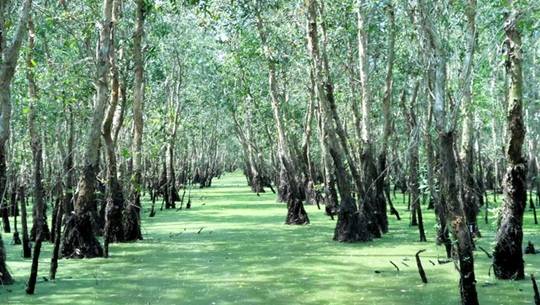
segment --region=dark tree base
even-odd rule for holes
[[[524,263],[522,255],[521,245],[518,245],[514,242],[509,242],[509,244],[505,246],[501,246],[497,245],[494,252],[493,257],[493,268],[495,276],[499,279],[503,279],[520,280],[524,279]]]
[[[165,200],[165,208],[168,209],[175,209],[176,207],[176,202],[180,201],[182,199],[181,198],[175,185],[173,185],[172,188],[172,190],[170,190],[172,193],[169,194],[169,187],[168,189],[167,187],[166,192],[164,196]]]
[[[496,238],[497,243],[494,250],[493,259],[493,268],[495,276],[499,279],[510,279],[519,280],[524,279],[524,266],[522,246],[523,236],[522,224],[523,222],[523,215],[526,204],[526,169],[523,163],[518,165],[509,167],[504,178],[504,193],[505,193],[500,226]]]
[[[93,226],[90,214],[83,215],[71,214],[66,221],[61,248],[61,257],[66,258],[88,258],[103,257],[103,249],[101,245],[94,235]]]
[[[288,211],[286,220],[286,224],[291,225],[301,225],[308,224],[310,223],[309,218],[301,200],[292,200],[292,202],[288,204]]]
[[[363,242],[371,240],[371,235],[367,228],[366,223],[363,216],[359,214],[357,210],[353,210],[349,211],[340,208],[337,213],[338,217],[333,239],[340,242]],[[355,205],[354,201],[352,204]]]
[[[382,233],[388,232],[388,225],[386,209],[386,202],[384,196],[384,185],[382,180],[377,178],[381,175],[379,175],[370,151],[364,151],[362,155],[362,161],[364,173],[364,189],[361,200],[362,204],[362,210],[367,218],[368,220],[368,228],[371,234],[374,238],[378,238],[382,237]]]
[[[263,188],[263,183],[262,179],[260,175],[252,175],[249,185],[251,187],[251,191],[257,194],[261,193],[265,193],[264,186]]]
[[[120,242],[124,241],[123,215],[124,205],[124,198],[122,190],[117,182],[115,186],[110,193],[107,199],[107,203],[105,213],[105,235],[108,243]]]
[[[50,230],[47,224],[47,223],[46,219],[43,223],[44,223],[43,228],[43,240],[48,240],[52,241],[51,234]],[[30,240],[33,242],[37,241],[36,240],[36,229],[35,225],[33,225],[30,232]]]
[[[26,258],[31,258],[32,254],[31,253],[31,244],[29,239],[28,236],[23,234],[22,243],[23,253],[23,257]]]
[[[13,278],[11,276],[7,270],[5,264],[1,263],[0,264],[0,273],[2,274],[0,277],[0,286],[7,285],[12,285],[14,282]]]
[[[382,238],[382,229],[379,222],[380,218],[376,210],[378,205],[375,198],[372,194],[368,194],[362,203],[361,207],[367,219],[367,227],[371,236],[374,238]]]
[[[0,235],[0,286],[5,285],[10,285],[14,283],[14,281],[6,267],[6,256],[3,241]]]
[[[466,190],[464,196],[463,194],[464,210],[465,214],[471,235],[471,236],[480,238],[481,234],[477,225],[477,217],[480,211],[479,209],[480,205],[478,200],[471,190]],[[464,185],[465,190],[471,187]],[[474,191],[479,191],[475,189]]]
[[[105,218],[107,206],[107,202],[106,198],[104,194],[105,190],[96,192],[95,197],[95,203],[94,207],[96,207],[92,214],[94,218],[93,222],[94,231],[97,236],[103,236],[105,228]]]
[[[325,195],[324,199],[325,209],[326,214],[331,217],[332,221],[337,214],[337,212],[339,207],[337,199],[338,197],[337,192],[334,186],[329,186],[331,187],[325,187],[324,193]]]
[[[251,191],[257,194],[261,193],[265,193],[265,191],[262,185],[260,184],[252,184],[251,187]]]
[[[531,241],[529,241],[527,247],[525,249],[525,254],[536,254],[536,251],[534,245]]]
[[[312,181],[308,181],[304,183],[305,199],[306,197],[305,204],[311,205],[316,204],[318,203],[317,198],[317,193],[315,189],[314,188],[314,184]]]
[[[140,226],[140,197],[137,195],[133,202],[129,204],[126,208],[124,212],[124,241],[134,241],[143,239]]]
[[[288,203],[293,198],[290,198],[293,191],[290,187],[287,173],[283,166],[282,166],[280,170],[279,180],[277,186],[278,184],[278,201],[280,202],[284,202]]]
[[[476,288],[476,283],[474,271],[474,267],[473,256],[469,257],[459,257],[460,269],[460,291],[462,303],[464,305],[479,305]]]
[[[9,211],[6,203],[5,203],[0,206],[0,213],[2,217],[2,225],[4,229],[4,233],[11,233],[11,230],[9,218]]]
[[[13,235],[12,240],[12,244],[14,245],[18,245],[22,244],[22,242],[19,235],[19,232],[14,232]]]

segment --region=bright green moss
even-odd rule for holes
[[[30,261],[21,259],[20,247],[7,246],[9,267],[17,281],[15,285],[0,289],[0,304],[105,304],[109,305],[134,304],[241,304],[288,305],[303,304],[370,305],[415,304],[454,305],[459,303],[458,276],[452,263],[439,265],[436,258],[444,258],[444,248],[435,246],[433,211],[424,210],[428,243],[419,243],[417,229],[408,225],[409,215],[400,196],[394,201],[404,220],[398,222],[391,216],[389,233],[381,239],[369,243],[341,244],[331,240],[335,223],[314,206],[307,206],[312,225],[299,227],[283,225],[286,212],[284,204],[275,203],[275,196],[269,192],[258,197],[245,186],[245,179],[238,173],[216,181],[212,189],[194,190],[192,210],[158,212],[155,218],[148,218],[147,208],[143,216],[143,232],[145,240],[136,243],[112,245],[110,259],[74,260],[61,260],[56,282],[43,282],[43,276],[48,276],[51,246],[47,243],[41,258],[39,279],[35,296],[25,296],[24,287],[30,268]],[[483,252],[477,251],[475,256],[480,304],[532,304],[532,291],[530,281],[512,282],[497,281],[488,276],[490,261]],[[526,211],[525,241],[531,240],[540,247],[539,227],[533,225],[531,212]],[[421,283],[414,260],[414,252],[424,248],[428,250],[422,256],[429,282],[426,286]],[[483,238],[477,243],[488,250],[494,238],[494,224],[486,225],[480,220]],[[540,272],[540,256],[525,256],[527,274]],[[397,264],[401,270],[398,274],[389,260]],[[12,237],[4,234],[5,243],[9,243]]]

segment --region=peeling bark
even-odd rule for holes
[[[522,249],[523,235],[523,216],[526,205],[527,193],[526,188],[527,164],[522,152],[525,134],[525,129],[523,115],[523,86],[522,63],[521,36],[518,26],[517,13],[514,9],[505,21],[506,45],[506,67],[509,78],[507,118],[507,134],[506,157],[508,163],[503,182],[503,201],[500,219],[500,225],[496,237],[496,243],[493,256],[493,266],[495,276],[500,279],[524,279],[524,265]]]
[[[94,230],[94,222],[96,210],[95,192],[97,183],[97,175],[99,164],[101,129],[109,94],[109,87],[110,57],[112,20],[113,0],[103,0],[103,18],[97,51],[96,80],[96,86],[97,90],[95,98],[93,119],[89,127],[84,160],[84,165],[78,185],[78,194],[74,206],[74,213],[70,215],[66,221],[63,237],[61,253],[63,257],[74,258],[90,258],[103,256],[102,246],[96,238]]]
[[[456,105],[447,105],[446,100],[447,85],[446,74],[446,56],[443,46],[444,37],[439,37],[439,32],[433,26],[427,4],[423,0],[418,2],[421,16],[420,25],[428,43],[427,50],[434,68],[433,91],[433,111],[439,140],[441,169],[439,178],[441,182],[441,192],[446,203],[446,210],[447,222],[451,225],[453,235],[456,241],[455,248],[459,265],[461,303],[465,305],[478,305],[474,267],[474,260],[472,239],[469,232],[460,194],[458,165],[455,150],[455,130],[457,111]],[[476,0],[469,0],[469,7],[476,7]]]

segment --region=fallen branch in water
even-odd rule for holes
[[[421,262],[420,256],[419,255],[427,250],[423,249],[421,250],[420,250],[415,254],[416,260],[417,265],[419,273],[423,283],[428,283],[427,277]]]

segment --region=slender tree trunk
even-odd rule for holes
[[[340,141],[342,153],[346,159],[352,178],[355,183],[358,190],[362,189],[362,180],[351,151],[349,147],[347,136],[340,118],[337,111],[337,108],[334,96],[334,87],[333,82],[330,76],[330,69],[326,49],[327,44],[326,25],[324,21],[324,13],[322,4],[320,4],[319,9],[322,21],[320,25],[322,38],[320,51],[320,55],[313,56],[316,58],[320,58],[320,63],[316,62],[317,65],[314,70],[318,72],[319,82],[323,83],[322,89],[318,89],[317,93],[323,92],[323,100],[321,100],[322,109],[326,112],[324,113],[330,115],[329,119],[334,122],[329,122],[329,128],[334,129],[329,133],[334,133],[338,140]],[[325,111],[324,106],[328,108]]]
[[[479,212],[480,202],[478,188],[476,181],[474,161],[474,117],[472,101],[472,71],[475,48],[476,32],[476,26],[475,21],[476,9],[475,4],[466,8],[466,14],[468,19],[466,36],[467,42],[466,51],[462,73],[462,86],[463,90],[461,103],[464,115],[460,156],[462,166],[463,188],[462,193],[465,213],[470,232],[472,236],[476,236],[480,233],[477,224],[477,216]]]
[[[351,92],[351,108],[353,116],[353,120],[354,128],[357,139],[361,139],[362,135],[361,118],[359,107],[359,103],[357,95],[358,82],[357,79],[357,72],[355,67],[356,63],[354,57],[352,45],[350,41],[347,42],[348,55],[348,59],[349,63],[347,67],[349,79],[349,84]],[[354,151],[356,160],[358,160],[360,153],[360,147],[356,147]]]
[[[358,0],[358,40],[359,72],[362,95],[361,108],[361,139],[362,147],[361,160],[363,177],[362,178],[362,187],[358,189],[361,200],[361,208],[368,219],[368,227],[371,234],[375,237],[379,237],[388,230],[388,224],[386,212],[386,204],[382,192],[378,192],[376,185],[379,174],[377,171],[374,148],[372,141],[371,130],[371,106],[372,101],[371,90],[369,81],[368,54],[367,9],[366,0]]]
[[[340,148],[338,143],[335,148],[342,151],[342,153],[346,158],[350,173],[358,191],[360,192],[363,188],[361,176],[356,166],[356,163],[349,148],[347,136],[338,114],[334,96],[334,86],[330,74],[329,62],[326,50],[327,43],[326,24],[324,21],[324,15],[323,4],[319,5],[319,11],[322,19],[321,26],[322,42],[319,56],[318,52],[318,48],[315,48],[316,53],[314,57],[316,65],[314,67],[322,81],[323,87],[316,92],[324,92],[321,102],[323,110],[330,115],[334,122],[333,125],[331,121],[329,127],[333,129],[329,131],[329,135],[334,134],[340,142],[341,146]],[[362,220],[368,212],[362,211]],[[318,39],[312,39],[314,43]],[[328,141],[333,141],[329,137]],[[328,109],[324,109],[323,107],[328,107]],[[384,196],[381,191],[380,195]],[[364,228],[360,228],[361,232]]]
[[[109,250],[109,242],[120,242],[124,240],[123,221],[124,199],[123,190],[118,177],[116,150],[116,142],[114,141],[113,126],[114,118],[118,105],[120,92],[119,81],[119,73],[116,65],[115,28],[114,24],[116,24],[120,15],[120,1],[116,0],[113,3],[113,26],[111,29],[111,46],[109,55],[111,59],[111,94],[109,107],[106,113],[102,128],[102,132],[105,144],[107,160],[107,174],[106,197],[105,223],[104,230],[104,256],[108,258]]]
[[[55,224],[53,228],[56,237],[54,240],[53,251],[52,251],[50,267],[49,276],[50,280],[55,280],[58,266],[58,261],[60,249],[61,233],[62,224],[64,213],[64,207],[63,198],[62,196],[58,202],[59,207],[56,215],[56,219]]]
[[[317,16],[317,4],[315,0],[307,0],[306,5],[308,21],[308,50],[310,54],[312,70],[314,75],[316,85],[315,91],[318,98],[321,111],[321,126],[324,131],[324,141],[334,165],[337,185],[341,199],[341,201],[338,211],[338,219],[334,233],[334,240],[346,242],[366,241],[371,239],[366,223],[364,214],[358,210],[355,200],[352,195],[352,190],[351,179],[345,167],[343,160],[346,157],[349,163],[353,162],[350,153],[346,153],[347,148],[347,144],[344,140],[344,134],[341,128],[339,119],[336,114],[335,107],[333,110],[333,85],[329,73],[328,61],[326,60],[325,45],[323,41],[322,48],[322,52],[319,50]],[[341,134],[339,140],[336,132],[337,128]],[[357,168],[351,167],[353,173]]]
[[[110,57],[109,59],[111,44],[110,38],[112,23],[112,14],[113,0],[104,0],[103,5],[103,22],[101,27],[98,47],[97,52],[97,80],[97,89],[94,106],[94,112],[87,139],[83,171],[78,187],[79,192],[74,205],[74,213],[68,217],[63,237],[61,253],[63,257],[76,258],[90,258],[103,256],[103,250],[95,235],[93,222],[96,209],[95,204],[95,190],[97,182],[97,175],[99,164],[100,143],[101,135],[101,127],[108,99],[109,87]]]
[[[74,164],[74,156],[75,126],[72,107],[69,105],[64,109],[68,112],[66,116],[66,128],[68,133],[67,140],[67,149],[66,154],[63,159],[64,182],[65,188],[65,192],[63,198],[63,202],[64,220],[67,219],[74,210],[74,189],[75,185]]]
[[[145,0],[136,0],[136,27],[133,39],[133,58],[135,67],[134,86],[133,93],[134,97],[133,102],[133,118],[134,122],[133,135],[133,159],[132,182],[130,196],[130,202],[126,208],[124,224],[125,241],[142,240],[140,215],[141,205],[142,174],[142,150],[143,130],[144,124],[143,120],[144,98],[144,68],[143,49],[142,45],[144,34],[145,4]]]
[[[527,193],[526,189],[527,163],[523,156],[522,150],[525,134],[523,115],[523,83],[522,66],[521,35],[518,26],[517,12],[513,9],[505,23],[507,61],[506,65],[509,78],[507,117],[507,130],[508,142],[506,146],[506,158],[508,163],[506,173],[503,180],[503,190],[504,196],[500,219],[500,225],[496,237],[496,243],[493,258],[494,275],[500,279],[524,279],[524,263],[522,253],[523,229],[523,216],[526,205]]]
[[[54,187],[54,189],[50,191],[49,197],[52,202],[53,208],[51,215],[51,226],[52,230],[50,230],[50,240],[53,245],[57,237],[55,227],[56,229],[56,222],[58,211],[60,210],[62,203],[62,195],[61,191],[62,183],[62,178],[58,174],[56,180]],[[60,156],[64,155],[61,151]],[[57,137],[60,138],[62,137]]]
[[[232,112],[233,121],[237,137],[242,147],[244,163],[244,173],[246,177],[248,186],[250,186],[252,191],[258,194],[261,192],[262,184],[257,183],[259,180],[255,178],[255,174],[254,169],[256,169],[256,165],[252,165],[253,159],[250,155],[250,150],[247,138],[247,136],[244,132],[244,130],[248,131],[248,126],[247,122],[242,126],[238,120],[235,112]],[[245,122],[248,119],[247,116]]]
[[[314,113],[315,95],[314,80],[313,73],[310,69],[310,77],[309,94],[308,101],[307,110],[305,118],[305,123],[302,141],[302,151],[301,153],[304,171],[304,185],[306,202],[311,204],[317,201],[316,197],[317,197],[315,189],[314,172],[312,167],[312,163],[310,149],[310,144],[312,132],[312,128]]]
[[[333,219],[338,210],[338,197],[336,187],[336,178],[332,159],[327,142],[327,120],[320,106],[318,107],[319,135],[319,141],[321,149],[321,158],[323,171],[324,193],[325,210],[327,215]]]
[[[385,190],[389,188],[388,174],[387,161],[389,141],[392,130],[392,116],[391,111],[393,84],[394,47],[395,43],[395,10],[391,2],[387,7],[388,29],[387,48],[388,52],[384,94],[383,99],[383,113],[384,117],[383,136],[383,140],[382,149],[378,158],[378,172],[379,174],[376,181],[376,189],[378,200],[378,208],[381,214],[380,221],[382,225],[382,230],[385,234],[388,230],[388,224],[386,208],[386,203],[390,206],[391,212],[399,218],[399,214],[393,206],[390,198],[386,196]]]
[[[459,174],[455,151],[455,139],[456,111],[455,106],[448,107],[451,113],[447,113],[446,96],[446,57],[441,39],[432,24],[426,4],[423,0],[418,2],[421,16],[421,26],[428,42],[428,50],[434,71],[434,102],[433,107],[436,127],[439,137],[441,169],[439,178],[441,182],[441,191],[446,203],[447,215],[447,220],[451,225],[453,235],[457,242],[455,246],[459,264],[461,303],[465,305],[478,305],[474,267],[473,244],[467,225],[463,204],[460,199],[458,182]],[[469,0],[469,8],[475,8],[476,0]]]
[[[42,243],[45,238],[44,233],[45,221],[45,206],[44,189],[42,181],[43,163],[43,155],[41,139],[36,120],[36,107],[38,102],[37,89],[34,76],[34,66],[33,53],[35,42],[35,38],[34,25],[30,16],[28,23],[28,44],[27,67],[28,93],[30,104],[30,110],[28,116],[28,129],[30,134],[33,163],[34,205],[34,217],[33,221],[35,230],[35,241],[32,260],[31,270],[26,291],[27,294],[34,294],[37,277],[39,259]]]
[[[435,149],[430,131],[433,123],[433,103],[432,98],[428,98],[428,112],[426,115],[426,121],[424,135],[425,146],[427,163],[428,162],[427,171],[430,195],[433,202],[434,210],[438,226],[437,227],[437,244],[446,246],[445,247],[447,258],[451,258],[452,252],[452,242],[449,235],[450,229],[447,222],[447,210],[444,195],[437,191],[436,174],[440,169],[441,166],[439,158],[436,158]],[[433,90],[433,82],[435,78],[433,71],[429,71],[429,87],[426,92],[426,96],[429,96],[429,90]],[[440,185],[440,180],[438,184]]]
[[[483,154],[481,149],[480,140],[481,139],[480,135],[480,131],[478,129],[476,138],[477,162],[478,173],[477,177],[477,183],[479,202],[479,206],[484,208],[484,220],[487,225],[488,221],[488,209],[489,204],[487,199],[486,184],[485,180],[484,163],[484,159],[482,156]]]
[[[173,109],[174,115],[170,124],[170,130],[167,144],[166,145],[166,163],[165,161],[166,169],[165,175],[166,179],[166,208],[176,208],[176,202],[180,199],[176,185],[176,174],[174,166],[177,132],[179,125],[179,120],[181,108],[181,104],[179,100],[180,88],[181,84],[180,73],[179,74],[179,79],[175,80],[172,92],[169,98],[170,109]]]
[[[8,198],[9,197],[5,195],[11,193],[8,191],[9,187],[9,186],[6,178],[6,182],[4,185],[4,190],[0,195],[1,196],[0,201],[0,212],[2,220],[2,226],[5,234],[6,233],[11,233],[11,226],[9,216],[9,210],[10,210]]]
[[[15,245],[19,245],[22,243],[20,237],[18,229],[17,219],[19,215],[18,201],[17,194],[18,187],[15,183],[14,186],[13,184],[14,188],[12,191],[12,208],[11,212],[13,216],[14,222],[14,231],[12,239],[12,243]]]
[[[285,224],[300,225],[309,223],[309,219],[303,204],[304,196],[301,185],[299,181],[294,162],[292,158],[285,132],[283,126],[283,121],[280,107],[282,98],[279,93],[276,75],[276,68],[270,46],[268,45],[267,32],[259,11],[257,14],[257,27],[262,45],[264,50],[265,56],[268,66],[270,94],[273,113],[278,135],[278,156],[280,164],[280,186],[286,187],[287,210],[288,209]]]
[[[18,198],[20,207],[21,217],[21,226],[23,253],[23,258],[31,258],[31,247],[29,235],[28,230],[27,219],[26,198],[25,193],[24,186],[20,185],[18,189]]]
[[[248,155],[249,165],[251,167],[247,170],[250,170],[252,179],[251,184],[252,190],[257,194],[265,192],[263,186],[262,176],[261,175],[257,165],[255,153],[252,143],[252,129],[251,125],[252,121],[252,115],[253,101],[251,95],[252,94],[248,94],[245,104],[246,104],[245,117],[245,127],[246,125],[245,136],[246,146]]]
[[[496,116],[494,114],[491,126],[492,140],[492,145],[494,146],[495,150],[495,155],[493,161],[493,166],[494,180],[493,189],[494,199],[493,197],[495,204],[497,201],[495,195],[495,194],[500,188],[499,167],[498,140],[498,136],[496,128],[497,122]]]
[[[417,81],[413,90],[410,105],[406,105],[405,91],[403,91],[401,99],[401,106],[407,121],[407,131],[409,135],[408,153],[409,169],[408,189],[411,195],[411,202],[412,200],[411,211],[412,215],[416,217],[417,224],[419,231],[419,238],[422,242],[426,241],[420,199],[420,188],[418,176],[419,176],[419,155],[420,129],[417,122],[416,114],[417,112],[416,101],[419,88],[419,82]]]
[[[5,192],[7,185],[7,166],[6,161],[7,145],[10,135],[11,103],[11,84],[15,71],[18,57],[22,41],[26,33],[28,20],[32,4],[32,0],[25,0],[22,4],[17,26],[14,31],[12,42],[9,46],[2,45],[1,54],[2,60],[0,66],[0,203],[4,202]],[[0,234],[0,282],[5,285],[12,284],[13,280],[6,266],[6,257],[2,239]],[[7,1],[0,1],[0,31],[4,36],[5,30],[5,20],[2,18],[7,14],[8,5]],[[2,37],[3,41],[6,38]]]

